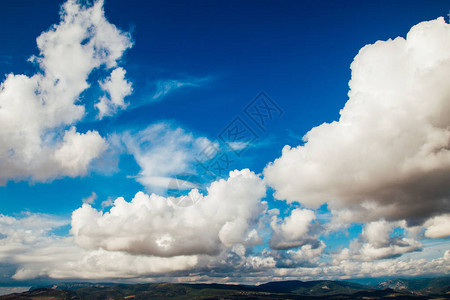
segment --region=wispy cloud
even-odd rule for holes
[[[180,79],[175,79],[159,80],[155,82],[155,87],[156,85],[155,91],[152,97],[152,100],[159,100],[171,93],[182,88],[191,87],[200,87],[212,80],[212,78],[208,76],[209,77],[195,78],[195,77]]]
[[[244,149],[250,146],[251,144],[247,142],[229,142],[228,145],[231,149],[231,150],[236,151]]]
[[[214,143],[205,137],[196,137],[191,133],[187,132],[181,128],[178,128],[167,122],[159,122],[149,126],[143,130],[137,132],[127,131],[113,138],[118,138],[125,151],[132,155],[141,168],[141,170],[136,180],[153,191],[163,192],[173,183],[174,177],[187,172],[195,172],[195,165],[196,159],[205,148]],[[189,183],[188,186],[195,186],[195,183]]]
[[[97,194],[94,192],[93,191],[91,195],[87,197],[82,199],[82,202],[88,204],[93,204],[97,198]]]

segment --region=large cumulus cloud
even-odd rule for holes
[[[450,181],[450,86],[448,82],[450,75],[450,26],[441,18],[432,21],[420,23],[412,28],[405,39],[400,37],[393,40],[380,41],[362,48],[351,65],[352,75],[350,83],[349,100],[341,111],[339,121],[323,124],[310,130],[304,138],[306,144],[293,148],[285,146],[280,157],[266,167],[264,172],[265,180],[276,190],[275,197],[290,202],[299,202],[311,208],[316,208],[327,202],[332,210],[338,210],[345,221],[363,221],[380,219],[419,221],[443,211],[449,211]]]
[[[265,195],[266,189],[262,180],[250,170],[246,169],[241,171],[231,171],[228,180],[223,179],[213,182],[207,190],[208,194],[203,196],[196,190],[192,190],[187,197],[195,197],[199,199],[196,204],[188,207],[180,207],[175,205],[176,201],[152,194],[148,195],[141,192],[137,193],[132,201],[128,202],[121,198],[116,199],[110,211],[104,213],[95,209],[86,203],[72,214],[72,232],[77,243],[86,248],[101,248],[114,251],[123,251],[134,254],[141,254],[167,257],[181,255],[204,254],[218,254],[223,247],[230,247],[236,244],[252,245],[261,241],[254,227],[258,225],[259,215],[265,211],[265,205],[261,200]]]
[[[80,94],[89,88],[88,77],[93,70],[101,68],[107,70],[114,69],[120,71],[112,71],[111,79],[106,80],[102,85],[109,94],[112,101],[119,106],[123,103],[120,98],[130,93],[111,89],[110,82],[116,84],[124,81],[123,70],[116,67],[125,50],[132,46],[129,35],[120,31],[105,19],[102,0],[86,8],[74,0],[70,0],[62,5],[60,23],[51,27],[48,31],[42,33],[36,40],[40,55],[30,58],[41,70],[32,76],[9,74],[0,86],[0,184],[12,179],[30,178],[37,181],[43,181],[60,176],[77,176],[85,174],[90,163],[106,149],[106,141],[95,131],[79,133],[73,125],[82,119],[85,114],[85,107],[80,101]],[[127,88],[127,84],[118,85]],[[117,72],[120,76],[114,76]]]

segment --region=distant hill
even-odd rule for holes
[[[265,291],[272,292],[287,292],[299,295],[316,296],[337,295],[342,294],[346,295],[353,294],[360,291],[369,291],[376,290],[375,286],[372,288],[367,286],[355,283],[340,281],[321,280],[319,281],[310,281],[306,282],[298,281],[287,281],[271,282],[260,285],[258,287]]]
[[[441,277],[437,278],[433,278],[411,279],[392,279],[379,283],[377,287],[380,289],[389,288],[398,291],[406,290],[418,294],[428,295],[429,294],[445,294],[450,295],[450,277]]]
[[[32,291],[36,289],[45,288],[51,289],[66,290],[77,290],[81,288],[102,288],[118,284],[116,283],[101,283],[81,282],[61,282],[63,283],[59,283],[52,285],[48,285],[32,287],[31,286],[30,291]]]
[[[153,299],[428,299],[432,298],[445,299],[450,299],[449,281],[450,277],[422,279],[393,279],[385,281],[376,286],[368,286],[346,281],[321,280],[317,281],[284,281],[270,282],[255,286],[224,284],[177,284],[167,283],[133,284],[89,283],[62,283],[52,286],[33,288],[26,292],[0,296],[0,300],[21,299]]]
[[[18,300],[25,299],[80,299],[77,294],[73,291],[66,290],[52,289],[46,288],[42,287],[44,288],[39,288],[25,292],[17,294],[18,293],[8,295],[0,296],[0,299],[20,299]]]

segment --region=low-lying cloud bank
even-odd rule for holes
[[[325,243],[321,242],[316,246],[306,244],[297,249],[284,251],[266,249],[256,252],[245,241],[241,243],[237,242],[230,246],[221,245],[219,252],[212,254],[179,254],[169,257],[162,257],[152,253],[138,254],[125,251],[108,250],[103,247],[79,247],[79,237],[56,236],[52,231],[68,223],[50,215],[30,214],[20,217],[0,216],[0,260],[3,270],[9,270],[12,278],[19,281],[48,277],[58,279],[70,278],[91,279],[124,279],[132,281],[214,281],[220,282],[233,281],[252,283],[275,279],[280,280],[298,279],[307,280],[325,278],[334,278],[396,276],[436,275],[449,273],[450,269],[450,250],[444,251],[442,256],[431,260],[416,258],[400,258],[376,260],[371,261],[367,259],[362,261],[349,256],[335,256],[332,260],[326,259]],[[397,225],[385,223],[375,225],[376,229],[366,228],[362,235],[362,240],[382,249],[386,244],[384,237],[377,238],[371,235]],[[189,237],[195,241],[202,241],[202,232],[191,232]],[[121,225],[127,227],[121,232],[137,230],[129,228],[135,224],[131,221]],[[123,238],[117,237],[117,244],[122,243],[120,249],[127,245]],[[97,239],[107,238],[107,232],[105,238],[98,234]],[[109,243],[114,239],[109,236]]]
[[[438,218],[431,219],[422,226],[408,227],[406,221],[377,221],[365,224],[359,237],[351,242],[349,247],[336,252],[329,252],[322,236],[324,228],[312,210],[296,208],[284,217],[278,210],[268,210],[264,200],[266,188],[262,178],[247,169],[232,171],[227,179],[221,179],[211,184],[204,196],[194,189],[186,197],[198,197],[193,206],[185,207],[176,206],[176,198],[148,195],[139,191],[130,203],[121,198],[115,200],[106,213],[93,207],[95,193],[78,209],[73,212],[71,222],[71,236],[60,236],[53,234],[54,230],[69,223],[53,216],[29,213],[19,217],[0,215],[0,263],[11,278],[21,281],[39,278],[119,279],[133,281],[211,281],[224,282],[231,281],[254,283],[263,281],[299,279],[304,280],[358,277],[434,275],[446,274],[450,269],[450,250],[442,251],[442,256],[429,260],[414,257],[416,251],[428,251],[419,240],[429,231],[440,237],[445,220]],[[401,258],[406,253],[410,254],[409,258]]]
[[[310,130],[304,137],[305,144],[294,148],[285,146],[280,157],[264,169],[264,179],[275,191],[275,198],[289,202],[298,202],[310,208],[316,208],[325,203],[333,210],[340,211],[340,216],[344,222],[364,222],[383,218],[389,220],[406,220],[416,223],[450,210],[450,86],[448,82],[450,75],[450,26],[442,17],[435,20],[418,24],[412,28],[405,39],[400,37],[393,40],[380,41],[362,48],[351,65],[352,73],[348,102],[341,111],[339,121],[323,124]]]

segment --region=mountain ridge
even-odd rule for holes
[[[329,280],[302,281],[298,280],[282,281],[274,281],[256,285],[205,283],[151,283],[129,284],[79,282],[71,282],[56,284],[52,286],[34,287],[26,292],[0,296],[0,300],[21,299],[148,299],[194,299],[317,299],[424,299],[435,298],[450,299],[450,277],[441,277],[437,278],[407,279],[396,278],[387,280],[375,286],[365,285],[347,281]]]

